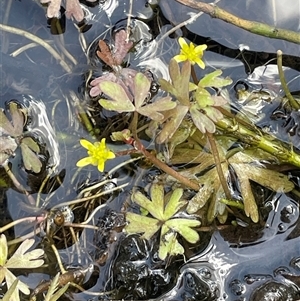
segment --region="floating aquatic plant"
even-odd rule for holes
[[[220,96],[212,96],[206,88],[212,87],[219,88],[231,84],[232,80],[228,78],[221,78],[222,70],[217,70],[204,76],[197,85],[190,83],[191,69],[191,65],[188,60],[183,63],[181,70],[175,59],[171,59],[169,66],[169,71],[171,79],[171,83],[164,79],[160,79],[159,82],[163,90],[170,93],[178,100],[179,104],[172,110],[165,113],[165,123],[162,130],[157,138],[157,143],[163,143],[172,137],[182,122],[187,113],[190,113],[195,125],[200,131],[204,133],[206,132],[213,133],[216,128],[214,123],[221,119],[223,115],[216,107],[225,105],[228,102]],[[191,90],[195,92],[191,96],[190,94]]]
[[[179,212],[181,208],[187,204],[186,200],[182,199],[183,189],[177,188],[172,192],[169,199],[164,196],[164,186],[157,184],[152,184],[150,192],[151,201],[145,195],[138,191],[132,195],[132,200],[140,206],[143,210],[143,211],[152,215],[152,217],[145,216],[130,212],[126,212],[126,218],[129,223],[125,228],[125,231],[129,234],[143,233],[142,238],[149,240],[155,233],[161,229],[160,234],[159,257],[160,259],[164,260],[168,254],[171,255],[184,254],[184,249],[177,239],[179,234],[186,240],[191,243],[196,243],[199,239],[198,232],[191,228],[200,226],[200,221],[185,216],[184,218],[174,216]]]
[[[133,82],[133,86],[125,89],[122,85],[112,82],[108,81],[104,81],[99,84],[101,91],[109,97],[109,99],[101,98],[99,101],[100,105],[104,107],[105,109],[113,111],[122,112],[133,112],[135,111],[142,115],[149,117],[151,119],[159,121],[163,119],[164,117],[160,112],[169,110],[175,107],[176,103],[168,96],[161,98],[156,99],[153,103],[145,104],[146,99],[149,94],[151,83],[149,79],[142,73],[137,73],[134,78]]]
[[[23,133],[25,124],[26,124],[27,115],[26,111],[20,108],[17,103],[11,101],[9,104],[9,110],[11,117],[11,123],[1,108],[0,110],[0,164],[4,164],[9,157],[13,155],[18,146],[20,146],[24,165],[25,169],[37,173],[41,171],[42,164],[37,154],[40,152],[40,148],[36,141],[28,135]]]
[[[125,89],[133,84],[133,79],[137,72],[136,70],[129,68],[122,68],[122,64],[128,52],[133,46],[133,42],[127,39],[126,31],[122,29],[116,32],[114,42],[114,47],[109,47],[107,43],[103,40],[99,40],[99,50],[97,50],[97,56],[105,63],[112,68],[112,72],[106,73],[101,76],[94,79],[90,83],[92,87],[89,94],[93,97],[100,95],[102,92],[100,85],[103,81],[108,81],[117,83]]]
[[[65,6],[66,10],[65,15],[69,18],[73,17],[77,22],[81,22],[84,18],[84,12],[79,1],[80,0],[65,0]],[[47,11],[47,17],[50,18],[59,18],[60,16],[60,8],[62,4],[62,0],[41,0],[39,1],[43,4],[48,4]],[[87,0],[87,2],[94,2],[98,0],[96,0]]]

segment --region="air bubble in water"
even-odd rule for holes
[[[237,296],[240,296],[246,292],[246,287],[240,280],[236,279],[234,279],[229,285],[230,288],[233,294]]]

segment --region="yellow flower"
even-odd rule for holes
[[[186,41],[181,37],[178,40],[179,43],[181,48],[180,53],[180,54],[175,56],[174,59],[178,62],[180,62],[188,60],[193,66],[196,62],[200,68],[204,69],[205,65],[202,59],[204,50],[207,48],[207,45],[203,45],[195,46],[191,41],[189,46]]]
[[[91,164],[95,166],[98,166],[98,170],[103,173],[105,163],[107,160],[115,158],[115,154],[107,148],[105,142],[105,138],[103,138],[100,142],[96,142],[93,144],[85,139],[81,139],[80,142],[83,147],[87,149],[88,157],[86,157],[82,159],[77,162],[77,167],[83,167],[87,165]]]

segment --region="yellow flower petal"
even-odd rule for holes
[[[203,51],[207,49],[207,45],[205,44],[201,45],[196,46],[194,50],[195,50],[195,52],[203,53]]]
[[[204,69],[205,68],[205,64],[202,60],[204,50],[207,49],[207,45],[201,45],[195,46],[195,44],[191,42],[188,46],[187,42],[181,36],[178,40],[179,43],[181,48],[180,50],[180,54],[175,56],[174,59],[178,62],[189,61],[193,66],[196,62],[198,64],[200,68]]]
[[[87,157],[80,159],[76,164],[77,167],[83,167],[93,163],[93,158],[91,157]]]
[[[205,69],[205,64],[201,59],[197,58],[196,60],[195,58],[195,61],[197,64],[201,69]]]
[[[95,166],[97,166],[99,171],[103,172],[105,164],[107,160],[115,158],[115,154],[107,148],[106,144],[105,143],[105,138],[103,138],[100,142],[96,142],[93,144],[85,139],[81,139],[80,141],[81,145],[87,149],[88,157],[82,159],[78,161],[76,165],[79,167],[82,167],[91,164]]]
[[[95,147],[94,146],[92,143],[85,139],[80,139],[80,144],[85,148],[89,150],[91,150]]]
[[[98,170],[101,172],[105,171],[104,170],[104,160],[100,162],[99,160],[98,165]]]
[[[177,55],[173,58],[178,62],[186,61],[187,59],[188,58],[184,55],[180,54],[178,55]]]
[[[185,48],[189,46],[188,45],[184,38],[180,37],[179,37],[178,41],[179,43],[181,48]]]

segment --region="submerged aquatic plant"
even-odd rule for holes
[[[11,269],[28,269],[37,268],[43,265],[45,261],[41,257],[45,252],[41,249],[37,249],[27,252],[34,244],[34,239],[27,239],[24,241],[22,243],[12,256],[8,260],[8,249],[6,237],[4,234],[1,234],[0,239],[0,283],[2,283],[5,277],[7,287],[8,289],[14,284],[17,279],[15,275],[11,271]],[[12,298],[9,300],[19,301],[19,290],[26,295],[29,295],[30,291],[28,286],[23,282],[19,280],[16,286],[16,288],[12,293]]]
[[[79,1],[80,0],[65,0],[66,11],[65,13],[68,18],[69,18],[73,17],[77,22],[81,22],[84,18],[84,12]],[[50,18],[59,18],[60,16],[60,9],[62,2],[62,0],[41,0],[39,1],[43,4],[48,4],[47,13],[47,17]],[[98,0],[96,0],[87,0],[87,2],[94,2]]]
[[[126,87],[132,85],[134,76],[138,73],[136,70],[129,68],[123,68],[122,65],[125,58],[127,54],[132,47],[133,46],[133,42],[127,39],[127,35],[125,30],[121,29],[115,33],[114,44],[114,48],[110,47],[104,40],[99,40],[99,50],[97,50],[97,56],[106,64],[112,68],[112,72],[106,73],[101,76],[94,79],[90,83],[92,87],[89,94],[93,97],[100,95],[102,92],[100,85],[101,82],[106,81],[114,82],[119,84],[126,89]]]
[[[87,149],[88,157],[83,158],[78,161],[76,165],[79,167],[83,167],[90,164],[97,166],[99,171],[102,172],[104,171],[105,162],[110,159],[111,159],[115,158],[115,154],[107,148],[105,141],[105,138],[102,138],[101,142],[96,142],[93,144],[87,140],[83,139],[80,140],[80,144],[85,148]]]
[[[151,201],[145,195],[138,191],[132,195],[132,200],[140,206],[146,214],[150,213],[152,217],[145,216],[130,212],[126,212],[126,218],[129,223],[125,228],[125,231],[129,234],[143,233],[142,238],[149,240],[160,228],[161,230],[160,234],[159,255],[160,259],[164,260],[168,254],[173,255],[184,254],[184,249],[177,239],[177,235],[179,234],[186,240],[191,243],[196,243],[199,239],[199,234],[192,228],[201,225],[199,220],[188,218],[185,214],[184,218],[175,216],[180,210],[183,207],[187,204],[186,200],[182,199],[183,189],[177,188],[172,192],[170,197],[168,198],[164,196],[164,186],[157,184],[152,184],[150,192]]]
[[[28,135],[23,133],[25,124],[26,124],[27,115],[26,111],[20,108],[16,102],[11,101],[9,104],[9,110],[11,117],[11,123],[1,108],[0,110],[0,164],[4,164],[9,157],[13,155],[18,146],[20,146],[24,165],[25,169],[37,173],[41,171],[42,164],[37,154],[40,152],[40,148],[36,141]]]
[[[205,65],[202,59],[204,52],[205,49],[207,49],[207,45],[201,45],[195,46],[194,43],[190,42],[190,45],[188,45],[184,38],[180,37],[178,40],[179,43],[181,48],[180,50],[180,54],[175,56],[174,59],[178,62],[188,61],[193,65],[196,63],[200,68],[204,69]]]

